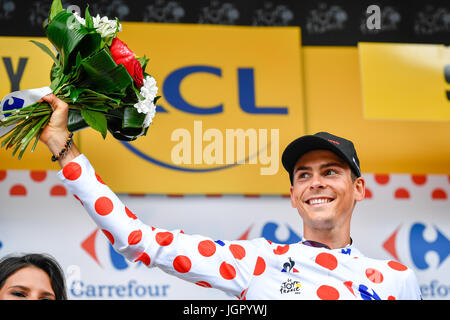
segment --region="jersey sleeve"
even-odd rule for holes
[[[109,240],[117,252],[121,254],[128,260],[132,262],[140,261],[149,267],[157,267],[170,274],[204,287],[212,287],[239,297],[245,296],[244,292],[248,287],[254,272],[258,257],[258,244],[260,240],[215,241],[205,236],[184,234],[181,230],[167,230],[147,225],[142,222],[138,218],[99,177],[86,157],[82,154],[74,159],[58,172],[58,176],[71,193],[79,200],[90,216]]]

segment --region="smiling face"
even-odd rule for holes
[[[352,181],[351,173],[351,169],[342,159],[332,152],[327,150],[314,150],[303,155],[297,162],[294,168],[293,177],[293,186],[291,186],[291,202],[293,207],[297,209],[303,220],[304,226],[304,236],[313,241],[314,235],[320,233],[322,242],[325,234],[332,236],[338,235],[341,236],[346,235],[349,239],[351,215],[356,202],[364,199],[365,182],[363,178],[359,177]]]
[[[0,300],[55,300],[55,295],[51,285],[50,279],[46,272],[41,269],[34,267],[24,267],[12,274],[5,282],[3,286],[0,290]]]

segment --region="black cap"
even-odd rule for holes
[[[291,142],[285,149],[282,155],[282,163],[287,172],[289,173],[291,184],[293,184],[293,170],[299,158],[307,152],[315,150],[328,150],[334,153],[347,163],[357,177],[361,177],[360,165],[358,157],[353,143],[348,140],[331,134],[326,132],[319,132],[313,135],[305,135]]]

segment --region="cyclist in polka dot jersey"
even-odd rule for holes
[[[117,251],[130,261],[141,262],[149,267],[158,267],[168,273],[206,288],[217,288],[242,299],[355,299],[373,300],[422,299],[414,271],[397,262],[392,260],[379,260],[366,257],[354,245],[350,236],[350,219],[356,203],[364,198],[365,182],[361,174],[358,158],[352,142],[324,132],[299,138],[286,147],[282,157],[282,162],[290,177],[291,204],[298,211],[303,221],[304,241],[289,245],[273,243],[262,238],[250,240],[224,241],[211,239],[200,235],[188,235],[179,230],[165,230],[144,224],[138,218],[110,189],[96,173],[86,157],[80,153],[75,145],[59,160],[62,170],[57,174],[67,187],[81,203]],[[43,98],[54,108],[50,123],[39,137],[55,156],[64,146],[69,133],[66,126],[68,110],[68,105],[51,94]]]

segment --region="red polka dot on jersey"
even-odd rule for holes
[[[195,283],[196,285],[207,288],[212,288],[211,284],[207,283],[209,282],[203,281],[199,281]]]
[[[258,257],[256,263],[255,268],[253,273],[255,276],[259,276],[259,275],[263,274],[266,268],[266,264],[264,259],[262,257]]]
[[[410,198],[410,194],[408,190],[405,188],[399,188],[395,190],[394,197],[397,199],[408,199]]]
[[[411,178],[414,184],[420,186],[424,185],[427,181],[427,176],[425,175],[412,175]]]
[[[240,245],[235,244],[231,244],[229,247],[229,249],[233,255],[235,259],[236,259],[240,260],[244,258],[246,254],[245,249]]]
[[[125,211],[128,217],[129,217],[133,219],[137,219],[137,216],[125,206]]]
[[[7,175],[7,171],[5,170],[0,170],[0,181],[1,181],[5,180]]]
[[[51,188],[50,193],[51,196],[65,196],[67,195],[67,191],[65,187],[62,185],[56,185]]]
[[[331,286],[325,285],[323,285],[319,287],[316,292],[317,296],[322,300],[338,300],[340,295],[338,290]]]
[[[179,255],[173,260],[173,265],[174,269],[180,273],[186,273],[190,271],[192,265],[191,261],[187,256]]]
[[[388,299],[389,300],[395,300],[397,299],[393,296],[389,296]]]
[[[368,268],[365,272],[367,278],[374,283],[379,283],[383,282],[383,276],[381,272],[377,270],[372,268]]]
[[[102,229],[102,231],[111,243],[113,246],[115,241],[113,235],[108,231],[104,229]]]
[[[432,191],[432,199],[435,200],[446,200],[447,198],[447,194],[443,189],[437,188]]]
[[[25,186],[21,184],[16,184],[11,187],[9,191],[10,196],[26,196],[27,194],[27,190]]]
[[[112,201],[109,198],[105,197],[99,197],[95,202],[95,210],[99,215],[104,216],[110,214],[113,210],[114,206]]]
[[[289,245],[283,245],[285,246],[278,245],[276,249],[273,250],[274,254],[281,255],[287,253],[289,249]]]
[[[210,240],[204,240],[198,243],[198,250],[201,255],[205,257],[209,257],[213,255],[216,251],[216,246],[214,242]]]
[[[337,260],[335,256],[329,253],[324,252],[317,255],[315,261],[316,263],[325,268],[330,270],[334,270],[337,266],[338,264]]]
[[[65,165],[62,172],[64,177],[69,180],[73,181],[78,179],[81,175],[82,173],[82,169],[80,165],[78,163],[74,162],[70,162],[66,165]]]
[[[149,266],[151,262],[151,260],[148,254],[144,252],[134,261],[136,262],[140,261],[146,265],[147,266]]]
[[[374,177],[376,182],[381,185],[385,185],[389,182],[390,178],[391,177],[387,174],[375,174],[375,176]]]
[[[167,246],[171,244],[174,238],[173,234],[170,232],[158,232],[155,237],[156,242],[161,246]]]
[[[33,170],[31,171],[30,172],[30,176],[32,180],[36,182],[40,182],[44,181],[47,176],[47,172],[45,171],[37,171]]]
[[[103,180],[101,178],[96,172],[95,174],[96,178],[101,184],[105,184]]]
[[[129,245],[133,245],[137,244],[141,241],[142,237],[142,231],[140,230],[135,230],[130,233],[128,237],[128,243]]]
[[[236,271],[234,267],[232,265],[225,262],[222,262],[219,269],[220,274],[223,278],[227,280],[231,280],[235,278],[236,276]]]
[[[400,271],[404,271],[408,269],[406,266],[398,262],[392,260],[388,262],[388,266],[395,270]]]

